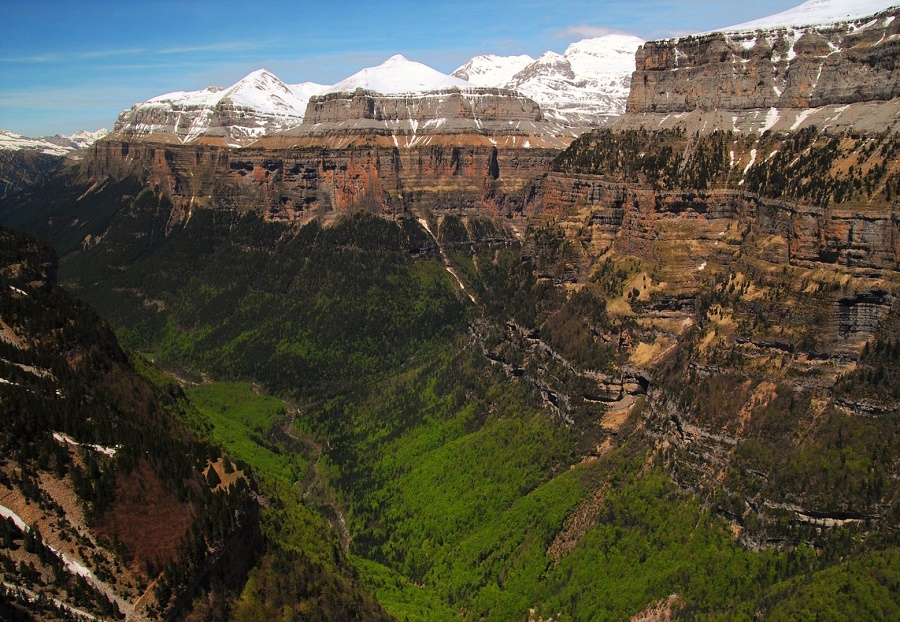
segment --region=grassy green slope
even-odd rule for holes
[[[856,569],[873,555],[887,563],[895,557],[892,547],[875,553],[848,553],[859,565],[835,565],[838,543],[823,542],[819,552],[809,547],[755,552],[740,547],[730,525],[672,482],[650,446],[638,435],[596,460],[572,465],[570,430],[536,407],[526,389],[468,361],[470,376],[482,378],[479,388],[462,383],[461,361],[446,361],[408,374],[368,395],[329,406],[302,421],[333,448],[332,481],[346,502],[357,567],[391,613],[409,620],[462,619],[518,620],[532,611],[561,620],[622,620],[658,603],[682,617],[700,619],[755,619],[757,612],[793,611],[839,575],[849,580],[840,607],[851,607],[849,599],[871,599],[873,611],[893,611],[897,604],[890,570],[861,577]],[[570,533],[569,545],[553,551],[559,532]],[[409,411],[421,414],[415,425],[407,425]],[[340,426],[315,427],[324,420]],[[435,611],[422,610],[430,602]]]

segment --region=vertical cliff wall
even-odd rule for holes
[[[96,144],[83,162],[83,173],[90,179],[99,182],[108,177],[120,178],[131,174],[169,194],[175,205],[187,209],[208,207],[259,211],[269,218],[280,220],[304,220],[314,216],[366,208],[389,216],[421,205],[433,209],[469,209],[497,213],[511,210],[521,203],[507,200],[510,195],[517,196],[533,177],[547,171],[556,150],[534,149],[501,149],[491,146],[452,146],[438,145],[409,149],[381,147],[360,147],[340,149],[307,148],[293,149],[234,149],[200,145],[169,145],[107,141]]]
[[[832,117],[841,114],[839,107],[888,102],[900,96],[900,20],[896,19],[900,9],[896,7],[871,18],[826,26],[786,27],[769,30],[715,33],[645,43],[638,51],[626,111],[628,115],[681,115],[718,111],[717,126],[756,130],[774,128],[782,117],[790,120],[787,129],[800,127],[815,108],[832,107]],[[855,123],[865,124],[865,115]],[[819,118],[820,127],[828,122]]]

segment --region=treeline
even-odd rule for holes
[[[900,196],[900,170],[896,165],[900,144],[900,138],[889,132],[865,135],[850,133],[826,135],[813,126],[787,134],[766,133],[759,137],[742,135],[718,130],[706,135],[689,135],[682,129],[652,131],[644,129],[621,131],[602,129],[581,136],[553,161],[553,171],[595,174],[625,181],[647,183],[659,190],[708,190],[714,188],[742,189],[769,198],[782,198],[806,202],[814,205],[892,203]],[[751,159],[743,169],[734,165],[735,153]]]

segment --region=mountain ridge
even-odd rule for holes
[[[79,130],[70,135],[60,134],[35,138],[20,135],[8,130],[0,130],[0,150],[33,150],[47,155],[62,156],[69,156],[88,148],[95,142],[107,136],[110,132],[105,127],[95,131]]]
[[[744,32],[775,29],[785,27],[798,27],[824,25],[848,22],[875,15],[893,7],[898,6],[896,0],[807,0],[801,4],[776,14],[734,25],[697,34],[709,34],[713,32]]]
[[[558,128],[552,131],[559,136],[567,136],[604,123],[624,109],[628,75],[633,67],[633,52],[641,40],[625,35],[609,36],[572,43],[563,55],[550,52],[535,60],[527,56],[511,57],[487,56],[474,58],[451,74],[445,74],[398,54],[373,67],[368,67],[331,86],[306,83],[290,87],[265,69],[255,70],[227,89],[212,87],[198,91],[168,93],[134,105],[119,116],[113,135],[118,138],[180,142],[214,142],[247,147],[258,139],[286,132],[296,133],[305,120],[310,99],[337,93],[352,93],[359,89],[385,96],[406,95],[416,97],[454,88],[464,90],[486,88],[513,91],[537,102],[543,112]],[[468,67],[474,82],[461,78]],[[234,112],[249,114],[239,121]]]
[[[302,122],[309,96],[321,89],[322,85],[307,83],[289,86],[266,69],[259,69],[247,75],[228,88],[209,87],[198,91],[177,91],[152,98],[121,113],[113,131],[113,136],[138,140],[147,139],[185,142],[213,140],[234,146],[243,146],[251,143],[264,134],[298,125]]]
[[[600,37],[586,39],[570,44],[562,55],[548,50],[536,60],[528,56],[515,56],[505,57],[493,55],[476,56],[451,73],[480,85],[515,90],[536,101],[547,116],[563,124],[578,127],[601,126],[624,111],[631,74],[634,69],[634,53],[643,42],[639,37],[622,34],[611,34]]]

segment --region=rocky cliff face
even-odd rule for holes
[[[434,144],[475,145],[498,145],[563,148],[573,137],[559,125],[544,119],[540,107],[533,101],[514,92],[500,89],[464,89],[453,88],[423,93],[388,95],[358,88],[352,93],[332,93],[311,98],[303,125],[260,140],[258,146],[322,145],[331,147],[364,144],[407,148]]]
[[[840,107],[889,102],[900,96],[897,61],[900,56],[900,9],[893,7],[875,16],[837,24],[712,33],[644,44],[638,51],[626,111],[630,115],[651,115],[658,125],[661,118],[673,122],[693,113],[727,112],[717,125],[745,130],[794,129],[808,124],[808,117],[816,109],[830,106],[830,117],[837,117],[845,110]],[[834,120],[818,118],[820,127]],[[865,117],[856,121],[865,127]],[[722,123],[730,115],[731,124]]]
[[[212,146],[185,146],[105,141],[95,146],[83,166],[83,174],[93,181],[136,175],[148,185],[166,192],[186,216],[190,209],[207,207],[259,211],[274,220],[301,220],[363,208],[391,215],[423,204],[431,209],[467,209],[491,212],[516,209],[505,197],[518,194],[535,175],[546,172],[556,151],[537,149],[498,149],[492,146],[457,146],[435,145],[406,150],[393,147],[356,147],[328,150],[317,148],[271,150],[257,149],[234,150]]]
[[[685,132],[602,134],[584,136],[554,162],[552,172],[536,182],[528,196],[525,212],[562,214],[571,208],[592,210],[594,255],[612,249],[654,260],[662,255],[658,243],[663,239],[682,240],[686,254],[671,267],[689,272],[711,258],[698,251],[709,242],[720,252],[720,242],[728,230],[752,227],[770,237],[770,243],[758,249],[767,262],[799,266],[836,265],[852,268],[896,271],[900,265],[900,206],[896,201],[900,170],[893,156],[900,143],[892,136],[830,138],[809,130],[783,136],[744,137],[731,133],[718,133],[705,137],[689,137]]]
[[[441,125],[440,121],[468,120],[492,123],[505,122],[538,122],[543,119],[539,106],[534,102],[513,92],[499,89],[450,89],[425,93],[420,96],[412,95],[385,96],[375,92],[359,89],[352,93],[335,93],[311,98],[307,108],[306,124],[335,123],[354,120],[399,121],[424,124]]]
[[[720,254],[731,248],[722,241],[727,232],[752,226],[759,234],[768,237],[769,243],[756,249],[761,259],[772,263],[812,268],[834,265],[874,271],[897,270],[900,265],[900,249],[894,244],[900,234],[900,206],[894,205],[863,213],[850,209],[834,209],[756,196],[737,190],[720,189],[704,191],[661,191],[625,182],[601,179],[594,176],[551,173],[541,180],[525,212],[563,214],[574,206],[590,210],[590,253],[601,255],[609,250],[657,261],[665,255],[668,259],[666,268],[673,276],[695,274],[699,279],[700,266],[709,261],[727,261]]]
[[[189,455],[202,446],[210,446],[185,425],[178,402],[185,398],[178,386],[156,387],[137,371],[107,326],[92,309],[57,286],[57,255],[52,247],[20,233],[0,227],[0,302],[4,310],[0,328],[0,404],[0,444],[3,448],[0,476],[0,599],[4,618],[25,610],[42,619],[155,619],[168,604],[162,590],[154,592],[149,586],[165,583],[159,568],[191,563],[191,570],[183,576],[188,584],[200,571],[213,572],[229,537],[240,535],[248,545],[243,559],[252,560],[252,546],[258,546],[256,504],[248,499],[246,479],[214,500]],[[202,518],[221,499],[235,515],[222,537],[201,526]],[[188,559],[178,543],[192,529],[208,542],[194,559]],[[241,570],[245,573],[247,562],[231,559]],[[34,619],[29,614],[15,619]]]
[[[26,190],[45,181],[64,166],[65,160],[57,156],[44,154],[29,150],[0,150],[0,198],[4,198],[15,193]]]

